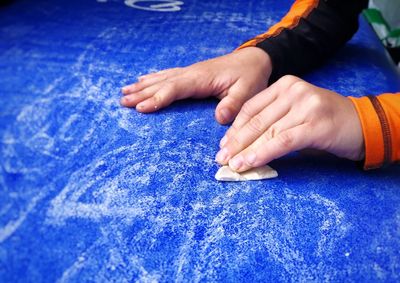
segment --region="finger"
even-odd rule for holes
[[[162,82],[157,84],[156,84],[144,89],[141,91],[127,95],[121,98],[120,102],[122,106],[129,107],[134,107],[139,103],[149,98],[162,88],[163,84]]]
[[[292,76],[285,76],[280,79],[264,90],[260,92],[247,102],[243,106],[237,117],[233,123],[230,131],[239,129],[264,108],[270,104],[274,101],[279,97],[284,96],[288,92],[288,88],[295,83],[302,80],[296,77]]]
[[[152,76],[156,76],[160,73],[158,72],[153,72],[155,73],[150,73],[142,75],[138,77],[137,78],[138,81],[141,81],[147,78],[154,77]]]
[[[137,81],[142,81],[149,78],[160,75],[160,74],[165,73],[165,70],[160,71],[156,72],[155,72],[142,75],[137,78],[139,80]]]
[[[138,78],[138,82],[130,85],[128,85],[122,88],[122,93],[126,95],[140,91],[150,86],[165,80],[170,79],[179,74],[183,72],[182,68],[172,68],[153,73],[141,76]]]
[[[166,74],[162,74],[160,75],[158,74],[151,77],[144,79],[140,80],[136,83],[126,86],[122,88],[122,93],[125,95],[129,95],[143,90],[153,85],[163,81],[167,79],[168,78]]]
[[[139,81],[145,80],[152,77],[160,75],[166,74],[170,76],[176,75],[177,74],[181,72],[183,68],[179,67],[174,67],[176,68],[172,68],[166,69],[151,73],[140,76],[138,78]]]
[[[230,138],[236,134],[243,126],[245,124],[251,119],[251,113],[257,113],[256,115],[263,109],[263,105],[259,104],[251,105],[251,99],[243,104],[236,118],[232,124],[226,132],[224,136],[221,140],[219,144],[220,148],[224,147]]]
[[[221,154],[217,155],[216,161],[222,164],[226,164],[230,158],[245,149],[262,135],[265,133],[271,135],[275,135],[279,129],[275,123],[282,124],[287,128],[298,125],[298,118],[294,117],[286,117],[290,110],[290,104],[285,100],[276,100],[253,117],[239,130],[235,132],[230,136],[228,137],[226,142],[221,150]]]
[[[275,101],[278,96],[278,89],[276,84],[274,84],[269,87],[255,95],[255,96],[244,104],[241,110],[232,125],[233,125],[235,129],[239,129],[263,109],[270,104]]]
[[[291,152],[309,147],[312,143],[313,138],[313,134],[308,124],[302,124],[286,130],[280,133],[271,139],[267,134],[262,136],[250,146],[230,160],[229,165],[232,169],[238,172],[246,171],[252,168],[261,166],[266,164],[273,160],[283,156]]]
[[[248,101],[244,103],[241,109],[233,123],[226,133],[224,137],[222,138],[220,143],[220,147],[223,147],[229,139],[229,137],[233,136],[239,130],[253,117],[259,113],[263,109],[267,106],[274,102],[277,98],[278,94],[273,84],[272,86],[259,93]]]
[[[278,135],[282,132],[291,128],[293,128],[302,124],[305,123],[305,119],[304,115],[301,115],[298,111],[291,109],[285,116],[278,120],[269,127],[268,128],[264,133],[267,138],[271,139]]]
[[[221,149],[225,145],[231,136],[235,135],[235,133],[243,127],[250,119],[256,115],[264,108],[286,93],[288,88],[297,81],[302,81],[299,78],[291,76],[285,76],[270,86],[266,89],[259,93],[243,105],[241,110],[232,125],[228,130],[225,135],[221,140],[220,145]]]
[[[221,124],[226,124],[233,121],[239,112],[242,106],[252,95],[252,93],[248,91],[250,87],[245,87],[244,85],[240,85],[240,82],[232,86],[228,91],[226,96],[220,101],[216,108],[215,113],[216,120]]]
[[[164,84],[154,95],[143,101],[138,104],[136,108],[139,112],[146,113],[153,112],[169,105],[173,102],[177,100],[183,99],[194,95],[195,91],[195,87],[192,79],[184,78],[185,77],[180,77],[174,81],[169,81]]]

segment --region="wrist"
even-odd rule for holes
[[[249,61],[255,66],[263,73],[266,80],[267,82],[272,72],[272,61],[268,53],[262,49],[257,47],[247,47],[237,50],[235,50],[232,54],[236,55],[240,61],[241,60],[244,64],[249,64]]]

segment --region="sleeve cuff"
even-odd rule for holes
[[[383,134],[380,119],[376,111],[374,106],[371,101],[368,97],[354,98],[356,97],[348,97],[353,103],[358,113],[362,127],[363,134],[364,138],[365,148],[365,154],[364,169],[366,170],[378,168],[382,166],[384,162],[385,158],[385,147]]]

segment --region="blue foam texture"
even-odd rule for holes
[[[171,67],[183,66],[230,52],[247,39],[264,31],[283,16],[290,6],[291,1],[224,1],[220,0],[206,1],[184,0],[175,12],[148,11],[143,9],[163,2],[108,0],[31,1],[17,0],[0,8],[0,282],[259,282],[279,281],[294,282],[318,281],[355,282],[400,281],[400,169],[398,165],[366,173],[356,163],[320,153],[297,152],[272,162],[271,166],[279,172],[279,177],[271,180],[238,183],[218,182],[213,178],[218,166],[214,160],[219,141],[228,128],[215,122],[214,111],[218,101],[213,99],[180,101],[154,114],[145,115],[119,105],[121,87],[136,80],[136,76]],[[352,40],[321,68],[305,76],[308,81],[346,95],[359,96],[400,90],[399,75],[367,23],[361,18],[359,31]]]

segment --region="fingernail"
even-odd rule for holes
[[[145,106],[145,103],[141,103],[137,105],[136,108],[141,110],[145,108],[146,104]]]
[[[128,87],[126,86],[124,87],[122,87],[121,90],[124,94],[125,93],[128,91]]]
[[[219,112],[221,116],[223,121],[225,122],[229,122],[231,117],[230,111],[226,108],[222,108]]]
[[[254,152],[250,152],[248,155],[247,154],[245,158],[246,162],[250,165],[253,165],[255,163],[257,155],[256,157],[256,154]]]
[[[228,152],[226,148],[222,148],[217,154],[216,157],[216,161],[220,163],[225,163],[228,158]]]
[[[221,139],[220,144],[220,148],[225,147],[223,146],[227,143],[228,139],[227,136],[225,136]]]
[[[229,166],[235,171],[239,170],[242,167],[243,163],[243,158],[240,156],[236,156],[238,157],[235,157],[229,161]]]

